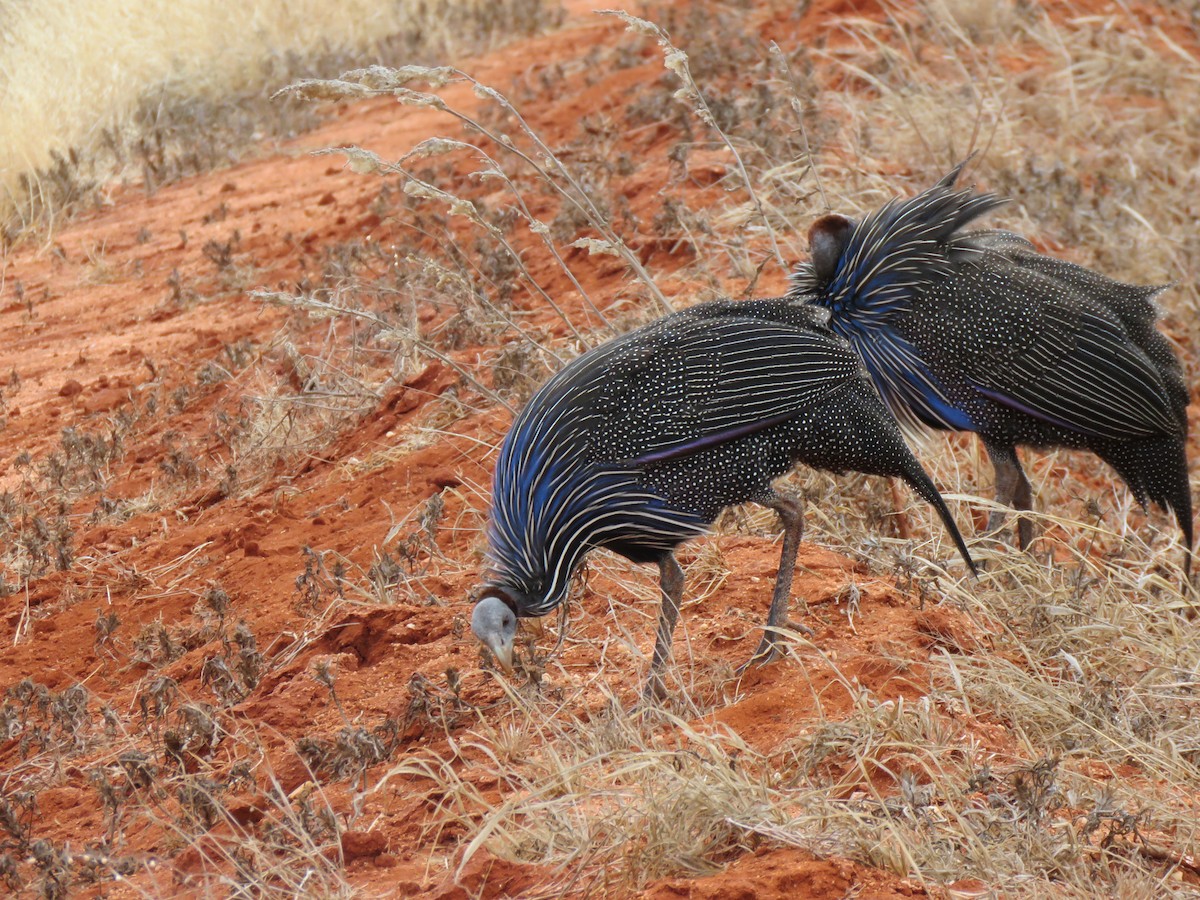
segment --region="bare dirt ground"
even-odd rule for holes
[[[474,379],[517,403],[550,368],[440,295],[414,259],[467,232],[432,213],[421,220],[394,181],[354,173],[340,156],[308,152],[355,143],[394,161],[428,137],[464,134],[451,115],[382,98],[340,103],[325,126],[277,152],[156,191],[117,190],[108,205],[12,251],[5,262],[0,324],[8,348],[0,365],[6,597],[0,600],[0,687],[7,689],[0,758],[4,773],[10,888],[57,897],[53,890],[120,896],[221,895],[248,883],[264,890],[456,897],[635,894],[656,898],[987,896],[986,881],[922,882],[902,862],[788,845],[761,831],[670,871],[631,878],[594,869],[572,883],[568,867],[532,863],[541,849],[480,839],[475,808],[498,807],[522,788],[495,775],[555,742],[551,728],[497,750],[525,703],[602,728],[611,700],[631,705],[644,672],[656,600],[651,574],[609,559],[596,565],[579,595],[561,652],[529,666],[541,683],[502,689],[465,625],[479,578],[490,470],[511,416]],[[934,662],[996,651],[995,633],[968,608],[942,601],[936,589],[811,542],[802,548],[794,617],[814,633],[787,658],[736,679],[732,671],[754,647],[777,564],[777,544],[729,523],[722,535],[684,550],[691,598],[678,648],[680,684],[702,699],[674,710],[698,734],[735,735],[750,754],[796,754],[796,741],[871,705],[900,711],[945,701]],[[659,51],[577,2],[562,29],[460,64],[476,78],[517,98],[534,129],[554,148],[571,147],[587,129],[612,128],[632,157],[609,180],[631,247],[677,306],[717,290],[768,295],[784,288],[786,271],[775,265],[717,280],[698,269],[685,224],[655,225],[669,199],[698,208],[721,201],[732,159],[717,147],[672,160],[681,128],[673,115],[629,116],[629,104],[663,89]],[[515,230],[530,272],[567,314],[561,318],[521,284],[511,294],[512,315],[550,347],[571,343],[567,321],[590,322],[583,291],[615,321],[635,321],[651,301],[630,285],[621,260],[569,250],[574,286],[525,228]],[[819,0],[796,12],[774,8],[747,18],[762,40],[838,47],[847,17],[884,18],[876,6]],[[1030,762],[1037,752],[1006,720],[942,705],[959,752],[976,768]],[[254,289],[346,299],[384,282],[373,309],[425,343],[383,345],[377,325],[251,298]],[[855,767],[835,752],[810,761],[842,802],[899,795],[909,764],[897,750],[892,768]],[[1197,864],[1163,832],[1140,861],[1200,890]],[[1136,762],[1081,757],[1069,764],[1098,783],[1158,778]],[[895,515],[886,486],[874,488],[883,503],[874,530],[895,541],[910,526],[931,531],[925,509]],[[449,104],[484,115],[485,102],[460,82],[438,90]],[[1046,813],[1050,830],[1071,828],[1084,804],[1074,796]],[[665,725],[638,733],[665,754],[679,738]],[[558,202],[530,192],[533,215],[555,221]],[[826,85],[854,79],[826,57],[817,65]],[[469,164],[454,154],[431,166],[444,180]],[[416,761],[445,760],[446,773],[422,778]],[[486,182],[462,180],[472,198],[490,198]],[[536,645],[553,651],[556,625]],[[1047,15],[1079,15],[1051,4]]]

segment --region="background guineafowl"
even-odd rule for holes
[[[491,576],[473,613],[472,629],[505,668],[510,668],[517,617],[546,615],[565,599],[572,573],[589,550],[603,545],[635,561],[658,563],[663,597],[648,693],[662,693],[660,670],[668,655],[683,588],[683,574],[672,553],[677,545],[704,532],[726,506],[753,501],[775,508],[785,527],[782,555],[765,634],[753,659],[772,657],[777,628],[784,622],[802,521],[800,502],[771,488],[771,482],[798,462],[825,469],[899,476],[937,510],[964,559],[975,569],[944,501],[903,440],[899,428],[869,384],[852,349],[820,325],[828,316],[814,307],[775,299],[748,302],[716,301],[673,314],[584,353],[542,387],[517,418],[502,447],[495,472],[489,537]]]
[[[794,272],[792,299],[807,300],[831,311],[830,327],[856,347],[887,405],[904,424],[978,432],[994,465],[998,502],[1023,510],[1031,509],[1032,491],[1016,453],[1016,446],[1084,448],[1098,454],[1122,477],[1144,507],[1148,499],[1175,512],[1186,545],[1185,574],[1190,572],[1194,528],[1185,449],[1188,393],[1179,363],[1166,338],[1156,330],[1154,299],[1165,287],[1126,285],[1085,268],[1038,254],[1027,240],[1006,231],[962,231],[970,221],[1006,202],[993,195],[954,189],[961,165],[926,192],[906,201],[893,200],[858,223],[837,214],[817,219],[810,231],[812,261]],[[1017,527],[1022,549],[1032,540],[1032,524],[1023,517]],[[988,523],[993,532],[1003,524],[1004,512],[997,512]]]

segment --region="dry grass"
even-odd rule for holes
[[[314,124],[317,116],[298,103],[271,103],[270,95],[297,76],[336,72],[354,62],[434,61],[452,51],[459,54],[532,27],[546,27],[556,19],[535,0],[495,3],[469,0],[327,3],[316,0],[258,0],[254,3],[144,0],[117,5],[98,1],[31,3],[6,0],[0,6],[5,31],[0,53],[0,214],[5,236],[13,238],[32,225],[50,223],[80,206],[101,201],[115,172],[142,182],[148,191],[184,175],[230,163],[239,153],[265,139],[284,139]]]
[[[550,625],[525,648],[527,683],[508,685],[499,705],[481,710],[462,700],[458,673],[409,683],[411,711],[442,744],[390,762],[395,725],[362,726],[338,699],[336,673],[323,659],[311,671],[347,724],[334,738],[304,738],[312,790],[285,795],[267,759],[277,746],[232,712],[248,681],[232,675],[242,651],[222,613],[198,613],[190,629],[149,628],[141,638],[146,703],[93,768],[126,789],[102,825],[116,854],[130,809],[186,844],[212,834],[199,891],[336,894],[349,889],[336,852],[338,830],[370,824],[367,813],[421,795],[430,868],[462,872],[481,854],[551,867],[539,895],[629,895],[661,877],[709,875],[756,848],[791,846],[868,863],[931,888],[974,877],[1004,896],[1195,896],[1200,780],[1200,650],[1183,593],[1174,529],[1157,513],[1148,523],[1116,483],[1098,495],[1090,459],[1049,452],[1030,464],[1044,536],[1030,556],[980,540],[972,549],[989,567],[970,583],[929,510],[909,500],[910,538],[897,537],[889,485],[877,479],[798,472],[791,482],[808,497],[808,539],[862,561],[869,580],[970,623],[969,642],[956,632],[875,655],[906,674],[913,700],[864,684],[849,662],[796,633],[788,643],[789,672],[813,701],[786,738],[763,750],[714,716],[748,697],[731,668],[690,644],[684,614],[668,709],[630,713],[630,671],[644,671],[658,594],[645,569],[596,553],[565,633]],[[830,206],[854,214],[928,185],[975,148],[971,176],[1015,199],[995,221],[1127,280],[1181,282],[1164,296],[1165,322],[1196,381],[1196,125],[1174,113],[1200,102],[1200,68],[1154,28],[1084,16],[1054,22],[1030,7],[930,0],[881,24],[848,20],[835,47],[771,52],[735,10],[669,21],[671,75],[624,112],[679,130],[672,159],[728,152],[727,192],[701,205],[679,190],[657,225],[663,237],[695,253],[678,277],[716,292],[751,291],[762,272],[804,255],[804,224]],[[564,149],[549,147],[509,98],[480,85],[484,111],[457,111],[464,130],[395,163],[347,149],[356,168],[376,173],[413,239],[383,261],[347,254],[312,290],[268,298],[322,318],[318,329],[298,314],[276,341],[232,373],[258,400],[228,425],[227,459],[241,468],[239,489],[253,494],[269,470],[323,449],[424,361],[455,371],[457,385],[370,457],[339,461],[336,478],[361,478],[439,440],[487,458],[494,448],[472,432],[473,415],[518,405],[547,373],[592,343],[695,295],[672,296],[633,250],[621,202],[623,134],[596,126]],[[467,483],[395,515],[367,570],[330,553],[307,551],[296,592],[309,617],[286,650],[264,648],[265,667],[278,674],[315,645],[343,604],[440,603],[432,573],[479,565],[487,487]],[[10,778],[30,790],[48,785],[55,761],[103,744],[99,726],[77,727],[64,700],[58,718],[12,696],[13,734],[38,734],[44,746]],[[990,471],[974,440],[932,435],[918,451],[968,532],[971,509],[987,509]],[[33,503],[55,471],[31,468],[21,509],[1,510],[22,586],[54,563],[53,517]],[[727,534],[773,535],[774,517],[754,510],[727,518],[719,536],[699,546],[688,566],[688,601],[717,595],[737,575],[721,555]],[[349,77],[416,106],[442,103],[435,90],[458,71],[365,71]],[[189,642],[208,657],[215,712],[157,680],[159,669]],[[149,791],[128,752],[169,756],[165,734],[183,735],[207,782],[180,769]],[[612,297],[590,296],[579,274],[592,262],[573,247],[622,260],[628,280]],[[103,447],[71,463],[60,487],[78,493],[104,482]],[[264,825],[244,829],[219,798],[242,790],[265,812]],[[854,630],[859,588],[854,583],[828,608]],[[597,616],[609,638],[584,649],[571,634]],[[174,575],[129,573],[89,560],[94,582]],[[231,739],[217,760],[202,748],[210,719]],[[630,34],[594,66],[618,65],[643,39]],[[50,857],[31,871],[39,886],[60,876]],[[235,779],[236,760],[256,763],[250,784]],[[1012,78],[1013,60],[1030,63],[1038,79]],[[599,660],[593,667],[568,664],[580,649]],[[419,302],[437,311],[424,325],[415,313]],[[98,644],[117,626],[97,624]]]

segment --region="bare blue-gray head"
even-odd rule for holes
[[[473,612],[471,626],[475,635],[491,652],[503,669],[507,672],[513,669],[513,648],[517,627],[517,616],[505,600],[495,595],[485,595],[477,602]]]
[[[1079,266],[1039,254],[1027,240],[1010,232],[966,229],[971,222],[1005,202],[994,195],[954,187],[961,165],[925,192],[907,200],[892,200],[857,223],[836,214],[817,219],[809,235],[813,260],[793,273],[793,299],[820,305],[831,312],[830,327],[854,345],[889,409],[908,427],[975,431],[980,435],[995,468],[999,502],[1030,510],[1033,493],[1016,454],[1016,446],[1087,448],[1112,465],[1144,506],[1149,500],[1174,511],[1186,544],[1185,571],[1190,567],[1193,530],[1185,445],[1188,393],[1179,362],[1166,338],[1156,330],[1154,299],[1164,287],[1125,284]],[[1017,530],[1022,547],[1032,539],[1032,524],[1022,517]],[[992,516],[992,530],[1001,525],[1003,513]]]
[[[900,476],[937,509],[965,560],[969,554],[939,494],[911,453],[847,343],[823,327],[829,313],[817,307],[781,298],[746,302],[716,301],[668,316],[583,354],[543,386],[517,417],[501,449],[494,476],[488,557],[490,574],[472,620],[475,633],[503,664],[511,658],[515,617],[543,616],[563,602],[572,576],[589,550],[605,546],[637,562],[658,563],[664,596],[652,671],[652,686],[667,655],[684,580],[672,553],[678,544],[703,533],[726,506],[754,501],[776,508],[785,524],[783,555],[761,655],[773,653],[774,631],[783,621],[802,521],[797,500],[774,490],[771,483],[799,461],[822,468]]]

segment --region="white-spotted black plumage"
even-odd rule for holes
[[[752,501],[775,506],[800,534],[799,514],[770,485],[798,461],[826,469],[900,476],[936,507],[965,559],[970,557],[942,499],[913,456],[847,343],[823,327],[827,315],[816,307],[780,300],[710,302],[666,317],[594,349],[572,362],[539,390],[517,418],[502,447],[495,473],[489,537],[490,577],[477,611],[480,637],[495,646],[499,640],[481,620],[499,615],[502,603],[519,616],[544,616],[564,600],[571,575],[589,550],[603,545],[638,562],[659,562],[664,582],[676,578],[672,550],[680,543],[702,533],[726,506]],[[661,664],[666,649],[659,646],[654,663]]]
[[[837,215],[817,220],[812,229],[813,262],[794,272],[792,297],[830,310],[832,328],[857,348],[886,403],[905,425],[977,431],[996,467],[999,500],[1028,510],[1032,491],[1016,457],[1016,446],[1084,448],[1096,453],[1117,471],[1143,505],[1149,500],[1174,511],[1190,554],[1193,540],[1192,511],[1185,453],[1187,391],[1178,360],[1157,327],[1154,300],[1164,287],[1126,285],[1088,269],[1037,253],[1027,240],[1005,231],[963,231],[968,223],[1004,202],[993,195],[954,189],[960,166],[929,190],[906,201],[892,201],[857,224]],[[1032,533],[1024,520],[1019,533],[1024,546]]]

